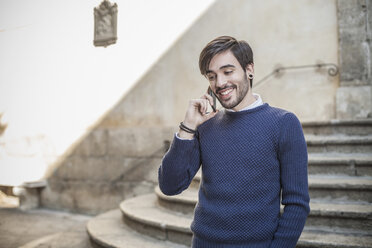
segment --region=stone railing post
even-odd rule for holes
[[[338,10],[339,47],[340,82],[340,86],[337,91],[336,98],[336,115],[337,119],[347,119],[372,118],[372,46],[371,42],[372,36],[372,3],[368,0],[337,0]]]

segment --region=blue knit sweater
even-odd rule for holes
[[[234,247],[267,248],[288,248],[295,247],[304,226],[309,210],[309,201],[307,171],[307,149],[300,122],[294,114],[281,109],[272,107],[266,103],[253,109],[239,112],[220,111],[216,116],[199,126],[197,137],[192,140],[182,140],[175,137],[169,150],[164,157],[159,170],[159,183],[161,191],[168,195],[176,195],[187,189],[202,163],[202,177],[199,192],[199,199],[194,214],[194,219],[191,226],[193,233],[193,246],[198,248],[219,247],[230,248]],[[280,203],[284,204],[284,212],[280,214]]]

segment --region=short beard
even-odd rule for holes
[[[230,103],[223,102],[218,98],[219,101],[222,106],[227,109],[232,109],[236,107],[236,106],[240,104],[247,94],[249,90],[249,83],[246,72],[244,74],[243,84],[240,84],[241,88],[240,86],[238,93],[237,91],[237,96],[236,100]]]

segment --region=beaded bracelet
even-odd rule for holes
[[[188,133],[195,134],[196,134],[197,131],[189,128],[182,123],[184,122],[181,122],[179,126],[180,129]]]

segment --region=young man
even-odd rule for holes
[[[293,113],[272,107],[262,101],[259,95],[252,93],[252,81],[254,73],[253,54],[248,43],[224,35],[208,43],[201,53],[199,63],[201,73],[209,80],[210,86],[224,109],[219,111],[206,113],[208,106],[213,100],[207,93],[199,99],[191,100],[183,122],[159,168],[159,184],[163,194],[176,195],[187,189],[201,165],[202,175],[198,203],[195,209],[193,222],[191,226],[193,233],[192,247],[199,248],[217,247],[232,248],[240,247],[259,248],[288,248],[295,247],[304,226],[309,210],[309,201],[307,173],[307,148],[300,122]],[[284,204],[284,211],[280,214],[280,203]]]

